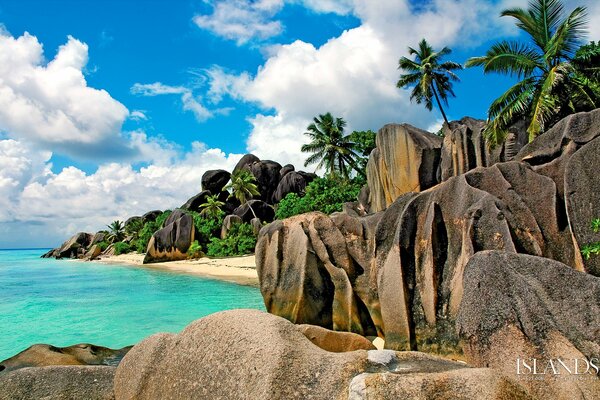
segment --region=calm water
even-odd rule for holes
[[[0,250],[0,352],[0,361],[36,343],[45,343],[62,346],[85,342],[115,348],[133,344],[156,332],[178,332],[191,321],[218,311],[236,308],[248,308],[265,309],[258,289],[219,281],[141,268],[103,265],[86,262],[61,261],[38,258],[45,250]]]

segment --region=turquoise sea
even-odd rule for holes
[[[80,343],[88,343],[115,348],[133,344],[154,333],[161,332],[177,332],[194,320],[218,311],[237,308],[254,308],[264,310],[263,301],[258,288],[191,276],[142,268],[39,258],[46,250],[0,250],[0,326],[2,330],[0,337],[0,360],[7,358],[35,343],[45,343],[57,346],[64,346]]]

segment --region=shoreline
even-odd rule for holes
[[[103,256],[90,262],[111,265],[123,265],[171,272],[190,275],[219,280],[242,285],[258,287],[259,284],[254,255],[224,258],[211,258],[205,257],[198,259],[163,262],[147,264],[143,264],[144,254],[130,253],[121,255],[107,256]]]

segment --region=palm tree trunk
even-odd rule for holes
[[[432,82],[432,89],[439,108],[445,121],[446,125],[449,125],[449,122],[441,104],[436,88],[435,82]]]

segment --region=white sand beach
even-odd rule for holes
[[[199,259],[166,262],[147,264],[143,264],[144,254],[131,253],[114,256],[103,256],[93,262],[108,264],[117,264],[141,267],[194,275],[222,280],[244,285],[258,286],[258,278],[254,255],[224,258],[210,258],[206,257]]]

